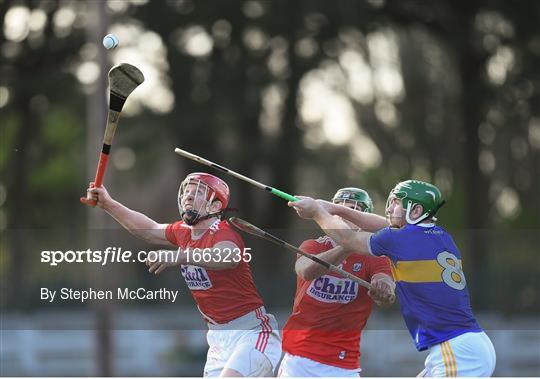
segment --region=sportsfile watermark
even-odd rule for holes
[[[104,250],[94,250],[90,249],[82,250],[43,250],[40,254],[40,261],[51,266],[57,266],[61,264],[84,263],[89,263],[98,264],[102,266],[112,263],[142,263],[173,262],[184,264],[211,263],[239,263],[242,261],[249,263],[252,259],[251,248],[201,248],[170,250],[140,250],[136,252],[129,250],[125,250],[120,247],[108,247]]]

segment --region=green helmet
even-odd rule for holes
[[[387,209],[392,196],[394,196],[402,201],[402,205],[406,210],[406,221],[410,224],[417,224],[426,219],[434,216],[435,214],[444,203],[440,190],[434,185],[426,182],[415,180],[409,180],[398,183],[390,193],[387,204]],[[410,213],[416,204],[420,204],[423,208],[424,213],[417,219],[413,221],[410,218]]]
[[[373,209],[373,203],[368,193],[364,190],[358,188],[350,187],[342,188],[338,190],[332,199],[334,203],[341,201],[350,201],[355,202],[355,209],[359,209],[363,212],[372,213]]]

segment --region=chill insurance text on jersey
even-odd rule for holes
[[[198,308],[209,327],[207,338],[210,346],[204,371],[204,377],[220,376],[224,367],[232,369],[246,376],[270,376],[276,367],[281,355],[281,348],[277,325],[274,317],[266,312],[263,302],[255,286],[249,265],[244,259],[240,259],[237,265],[233,268],[222,270],[214,270],[194,265],[181,265],[181,273],[197,304]],[[183,249],[211,249],[219,243],[225,241],[231,242],[238,247],[241,254],[246,250],[243,240],[230,226],[226,221],[216,220],[204,234],[197,239],[193,239],[190,226],[181,221],[169,225],[166,230],[167,240]]]
[[[226,270],[212,270],[193,265],[181,265],[181,273],[197,304],[206,321],[221,324],[228,322],[262,306],[263,302],[255,287],[250,268],[248,263],[241,259],[236,267]],[[231,227],[226,221],[217,220],[199,239],[192,239],[190,226],[181,221],[169,225],[166,230],[166,235],[168,240],[183,249],[205,249],[214,247],[218,243],[224,241],[232,241],[243,253],[245,245],[242,239]]]
[[[283,350],[289,354],[306,358],[329,365],[350,370],[360,370],[360,342],[361,332],[365,325],[373,307],[373,301],[368,295],[366,289],[349,279],[341,277],[337,274],[330,272],[314,280],[308,281],[297,277],[297,289],[292,314],[285,326],[283,332]],[[339,267],[369,282],[376,273],[383,273],[390,276],[391,272],[389,260],[384,257],[374,257],[355,255],[350,255]],[[325,236],[317,239],[305,241],[300,248],[304,251],[311,254],[318,254],[337,246],[331,238]]]

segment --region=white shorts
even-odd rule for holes
[[[425,361],[425,369],[422,373],[422,376],[431,377],[488,377],[492,375],[494,371],[496,363],[496,354],[493,346],[488,336],[483,332],[468,332],[437,345],[433,346],[429,349],[429,354]]]
[[[278,372],[278,377],[359,377],[361,369],[351,370],[325,364],[303,357],[285,353]]]
[[[232,369],[247,377],[268,376],[274,376],[274,371],[281,357],[281,340],[274,316],[266,313],[265,308],[261,307],[226,324],[208,324],[209,329],[207,336],[209,347],[204,373],[204,377],[218,377],[225,368]]]

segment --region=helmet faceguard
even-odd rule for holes
[[[178,205],[180,214],[184,222],[189,225],[194,225],[203,220],[214,217],[220,217],[228,204],[229,196],[229,189],[226,183],[220,179],[212,175],[204,173],[194,173],[187,176],[181,184],[178,193]],[[189,209],[185,209],[183,202],[184,197],[186,196],[185,191],[189,183],[196,186],[192,193],[192,205]],[[211,208],[213,202],[219,200],[222,205],[220,210],[212,213]],[[207,213],[203,216],[203,209]]]
[[[354,207],[353,209],[368,213],[372,213],[373,209],[373,203],[368,193],[364,190],[358,188],[350,187],[346,187],[338,190],[332,199],[332,202],[336,204],[340,204],[344,205],[348,202],[354,202]]]
[[[386,209],[388,209],[393,198],[401,200],[402,205],[406,212],[405,217],[407,224],[417,224],[427,219],[432,219],[436,222],[435,213],[446,203],[442,199],[442,195],[440,191],[435,185],[425,182],[414,180],[409,180],[399,183],[391,190],[387,200]],[[410,214],[412,210],[417,205],[421,205],[424,213],[415,220],[411,220]]]

